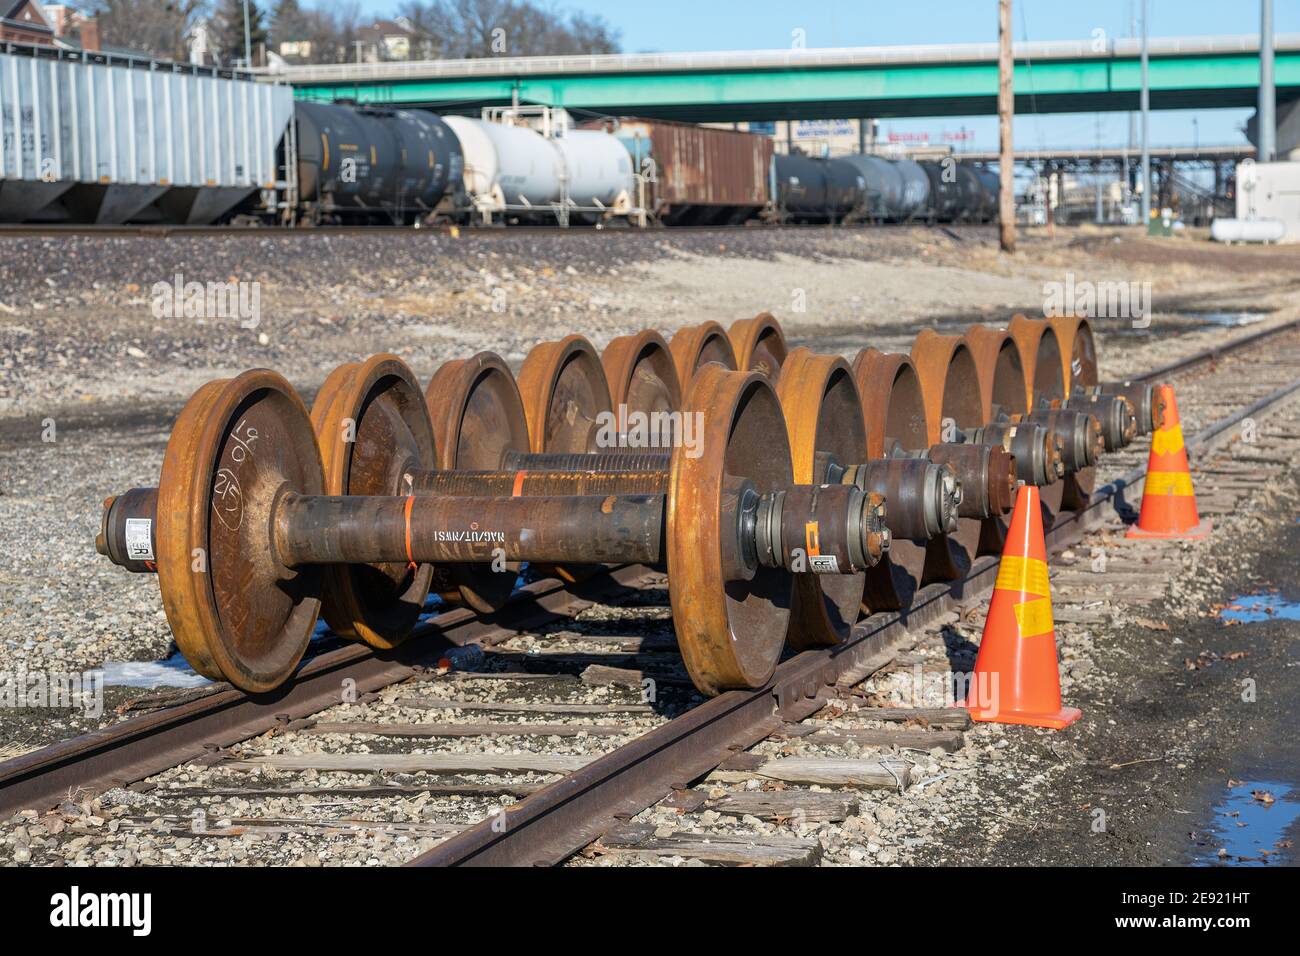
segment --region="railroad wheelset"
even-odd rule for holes
[[[572,580],[602,563],[640,562],[666,568],[681,652],[696,686],[710,694],[767,681],[787,639],[794,648],[834,645],[847,637],[860,612],[907,608],[922,583],[959,577],[976,554],[999,550],[1016,478],[1042,486],[1049,513],[1087,503],[1096,457],[1151,429],[1160,413],[1149,385],[1099,385],[1095,343],[1086,320],[1014,318],[1006,330],[976,326],[961,337],[922,332],[908,357],[864,348],[852,361],[787,347],[779,322],[766,313],[724,329],[714,321],[680,330],[669,344],[652,330],[612,340],[602,357],[581,335],[541,344],[528,353],[517,382],[503,361],[489,352],[444,364],[422,392],[406,365],[390,354],[340,366],[326,379],[309,415],[292,389],[277,374],[261,369],[201,387],[176,420],[157,489],[134,489],[106,502],[98,548],[130,571],[157,570],[166,610],[180,649],[199,672],[256,693],[272,690],[288,678],[304,654],[319,613],[342,635],[390,649],[411,634],[430,590],[482,613],[499,609],[514,591],[519,561],[554,566]]]
[[[313,632],[328,578],[338,581],[337,569],[379,568],[389,583],[360,613],[367,628],[391,618],[378,612],[410,604],[403,582],[420,579],[427,564],[484,564],[499,556],[522,561],[666,564],[682,656],[695,683],[704,693],[759,685],[770,677],[785,641],[796,577],[804,571],[797,546],[810,522],[821,522],[820,549],[830,559],[806,572],[857,574],[886,546],[870,497],[851,485],[828,489],[794,483],[782,412],[775,393],[762,377],[712,366],[699,373],[684,407],[703,416],[705,431],[697,457],[674,451],[666,475],[608,477],[615,490],[607,494],[550,494],[521,497],[440,493],[464,474],[417,466],[429,457],[417,426],[396,413],[408,396],[420,396],[399,360],[386,357],[339,372],[337,381],[388,383],[369,404],[383,409],[366,429],[393,426],[393,443],[369,440],[353,452],[348,475],[384,474],[410,486],[411,494],[328,494],[326,473],[307,411],[286,381],[271,371],[257,370],[204,386],[183,410],[168,445],[167,463],[155,497],[146,489],[107,501],[100,549],[112,557],[131,553],[130,523],[148,519],[166,611],[180,648],[199,672],[256,693],[281,685],[295,669]],[[479,489],[492,488],[492,473],[479,473],[470,481]],[[401,639],[395,630],[382,636],[389,645]]]

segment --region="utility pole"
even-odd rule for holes
[[[1014,198],[1014,159],[1012,129],[1012,119],[1014,108],[1011,0],[999,0],[999,78],[998,95],[1000,171],[999,213],[1000,235],[1000,246],[1003,252],[1014,253],[1016,244]]]
[[[243,0],[244,41],[245,63],[245,68],[252,68],[251,47],[251,38],[249,4],[249,0]]]
[[[1126,210],[1131,209],[1132,193],[1130,186],[1130,155],[1136,143],[1136,117],[1131,110],[1127,113],[1128,127],[1128,141],[1123,157],[1123,179],[1121,191],[1122,200]],[[1134,38],[1137,33],[1135,0],[1129,0],[1130,25],[1129,38]]]
[[[1149,139],[1148,14],[1148,0],[1142,0],[1141,55],[1141,89],[1140,98],[1141,120],[1141,148],[1142,224],[1144,229],[1149,228],[1151,207],[1150,198],[1151,187]]]
[[[1274,65],[1274,40],[1273,33],[1272,0],[1261,0],[1260,75],[1257,112],[1257,157],[1259,162],[1273,162],[1276,158],[1276,135]]]

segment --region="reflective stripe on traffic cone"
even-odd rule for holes
[[[1068,726],[1081,716],[1081,710],[1062,707],[1056,641],[1051,603],[1043,526],[1038,488],[1023,484],[1019,489],[966,702],[974,720],[1057,728]]]
[[[1156,388],[1158,404],[1163,403],[1162,421],[1152,436],[1147,474],[1145,478],[1139,518],[1125,536],[1131,538],[1202,538],[1210,532],[1211,523],[1199,519],[1177,406],[1172,386],[1163,385]]]

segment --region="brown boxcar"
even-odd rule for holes
[[[768,204],[771,197],[774,147],[772,139],[766,135],[663,120],[625,118],[618,120],[595,121],[589,126],[605,126],[621,139],[632,155],[636,168],[643,173],[653,168],[655,184],[647,187],[650,193],[647,204],[662,223],[674,225],[735,224],[757,216]]]

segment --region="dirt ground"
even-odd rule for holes
[[[1073,689],[1066,703],[1083,709],[1083,719],[1064,733],[1007,727],[995,800],[966,814],[954,814],[951,826],[936,830],[912,862],[923,864],[1061,865],[1122,866],[1203,864],[1216,859],[1212,812],[1235,782],[1273,781],[1300,782],[1300,767],[1294,734],[1300,718],[1300,627],[1280,617],[1230,627],[1216,611],[1244,594],[1276,590],[1283,601],[1300,600],[1300,487],[1293,477],[1273,494],[1251,503],[1249,533],[1215,538],[1221,549],[1167,601],[1094,635],[1091,658],[1095,671]],[[1269,864],[1296,865],[1300,821],[1293,821],[1269,849]],[[1208,666],[1190,667],[1206,650],[1221,658]],[[1243,700],[1245,680],[1256,681],[1255,700]]]
[[[1158,323],[1137,333],[1127,319],[1098,325],[1139,339],[1202,324],[1185,312],[1287,309],[1299,284],[1300,247],[1220,247],[1189,240],[1161,241],[1087,228],[1025,234],[1015,256],[1002,256],[990,227],[745,231],[719,233],[576,231],[552,236],[466,233],[458,239],[435,233],[102,238],[0,239],[0,417],[65,418],[118,406],[130,416],[158,404],[170,409],[205,381],[253,367],[272,367],[309,394],[336,365],[382,351],[396,352],[425,380],[442,362],[489,348],[517,367],[533,344],[574,332],[586,333],[600,349],[614,336],[651,326],[667,332],[711,318],[726,324],[768,310],[781,319],[792,342],[851,354],[865,345],[904,349],[919,326],[956,329],[977,321],[1000,322],[1013,313],[1043,314],[1046,282],[1149,283]],[[172,316],[177,278],[180,284],[238,281],[256,315]]]

